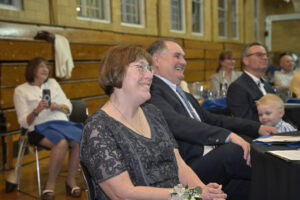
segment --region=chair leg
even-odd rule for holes
[[[39,164],[38,149],[36,145],[35,147],[36,162],[37,173],[38,185],[38,189],[39,197],[41,197],[41,187],[40,172]]]
[[[27,137],[25,136],[20,136],[19,143],[19,149],[18,153],[17,162],[14,169],[9,175],[6,180],[6,191],[7,193],[12,192],[17,186],[17,190],[20,190],[20,185],[21,169],[22,161],[26,147],[27,147]]]

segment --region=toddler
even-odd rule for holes
[[[297,131],[297,129],[292,125],[282,120],[282,118],[284,114],[284,104],[280,97],[277,96],[273,94],[268,94],[260,98],[256,103],[259,117],[259,121],[264,125],[272,126],[276,128],[280,133],[285,132]]]

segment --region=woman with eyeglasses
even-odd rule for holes
[[[64,161],[67,151],[69,151],[68,175],[66,179],[66,195],[74,197],[81,197],[81,190],[76,184],[75,178],[79,165],[79,142],[81,137],[82,125],[68,121],[68,116],[72,110],[72,105],[55,79],[49,78],[50,68],[45,59],[40,57],[36,57],[29,61],[25,72],[26,82],[16,88],[14,92],[14,103],[19,123],[21,127],[28,130],[28,140],[30,144],[44,147],[51,150],[49,162],[49,169],[48,178],[41,196],[42,200],[53,200],[55,196],[55,191],[56,179]]]
[[[221,186],[215,183],[204,185],[197,176],[185,163],[179,154],[177,143],[170,132],[168,126],[161,113],[155,106],[145,103],[150,97],[150,88],[153,76],[153,69],[151,66],[151,56],[138,46],[117,46],[110,49],[104,56],[101,61],[99,69],[99,82],[101,87],[109,97],[108,101],[86,121],[80,145],[80,156],[81,160],[90,173],[95,190],[95,199],[149,199],[153,200],[158,199],[170,199],[170,190],[176,185],[180,183],[187,185],[191,188],[198,186],[202,187],[203,192],[202,195],[203,200],[214,199],[226,199],[226,194],[221,190]]]
[[[227,90],[232,81],[233,82],[243,73],[238,71],[234,71],[234,67],[236,62],[236,59],[232,51],[228,50],[225,51],[222,51],[219,56],[219,64],[216,70],[217,73],[212,75],[210,78],[210,89],[213,93],[217,94],[218,93],[223,89]],[[221,88],[224,87],[226,88]]]

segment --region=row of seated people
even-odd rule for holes
[[[273,87],[276,94],[280,96],[284,100],[289,97],[290,97],[292,92],[294,92],[296,84],[291,84],[293,78],[295,83],[299,79],[294,75],[298,72],[298,68],[296,68],[294,59],[291,54],[286,53],[282,53],[279,58],[280,62],[280,66],[276,67],[270,66],[264,71],[264,81],[267,81]],[[234,71],[236,60],[234,53],[230,50],[226,50],[221,52],[218,60],[219,64],[216,70],[217,73],[210,76],[210,90],[217,96],[222,96],[221,92],[223,84],[225,86],[225,91],[233,81],[234,82],[239,76],[243,73],[239,71]]]
[[[276,93],[284,101],[288,96],[291,81],[296,82],[297,77],[293,78],[297,71],[295,68],[295,62],[290,54],[284,53],[280,55],[280,62],[281,70],[277,70],[273,75],[272,82],[273,88],[269,83],[268,79],[263,78],[265,72],[267,68],[268,60],[267,54],[265,49],[260,43],[253,43],[245,48],[242,53],[242,61],[245,67],[244,73],[234,70],[236,59],[232,51],[228,50],[222,51],[219,57],[219,64],[217,68],[217,73],[210,77],[210,90],[215,94],[220,94],[223,85],[225,84],[226,93],[228,87],[227,102],[230,112],[235,116],[257,121],[267,125],[266,120],[259,118],[262,114],[255,103],[267,93]],[[292,131],[297,130],[293,127],[284,123],[287,123],[281,120],[284,110],[280,109],[280,112],[274,117],[276,117],[271,124],[280,131],[287,130]],[[277,104],[283,105],[281,101],[272,95],[268,95],[268,100],[263,100],[263,102],[274,102],[276,98]],[[275,113],[275,109],[272,113],[269,109],[269,118]],[[295,86],[298,84],[294,83],[291,85]],[[235,83],[231,86],[229,85]]]
[[[130,45],[113,47],[103,56],[99,69],[99,82],[101,87],[110,99],[86,120],[81,136],[81,129],[75,134],[75,125],[67,121],[66,115],[71,111],[65,96],[54,79],[48,79],[49,71],[45,61],[39,62],[33,71],[33,81],[27,80],[26,87],[33,88],[31,93],[35,93],[34,102],[29,100],[34,98],[29,92],[25,90],[24,102],[17,94],[23,92],[18,92],[23,85],[15,89],[15,106],[17,111],[19,124],[34,131],[35,144],[39,144],[51,149],[48,181],[42,195],[42,199],[54,199],[55,180],[62,163],[57,161],[64,158],[65,153],[70,145],[69,173],[66,184],[70,194],[75,197],[79,197],[81,193],[75,182],[74,173],[78,166],[78,151],[81,160],[90,173],[96,190],[95,195],[96,199],[150,199],[170,199],[170,189],[179,184],[188,185],[191,189],[198,186],[202,188],[202,200],[222,199],[248,199],[251,179],[250,145],[240,135],[246,135],[251,138],[279,132],[271,124],[265,125],[256,120],[213,114],[203,109],[192,95],[183,91],[179,84],[183,80],[186,64],[184,51],[177,41],[170,39],[159,39],[150,45],[146,53],[142,48]],[[267,56],[261,44],[255,43],[249,46],[242,60],[247,67],[249,63],[256,65],[255,70],[262,71],[266,63],[261,59]],[[51,89],[51,105],[42,98],[42,89]],[[62,124],[64,132],[52,128],[61,126],[58,122],[52,120],[61,120],[68,125]],[[228,96],[232,85],[244,76],[248,76],[248,66],[245,71],[228,89]],[[39,130],[39,126],[50,131]],[[78,149],[79,138],[81,147]],[[56,94],[61,97],[55,99]],[[47,119],[52,113],[53,117]],[[251,84],[252,79],[246,84]],[[55,137],[51,138],[54,131]]]

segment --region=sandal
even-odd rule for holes
[[[54,200],[55,197],[54,192],[54,191],[50,189],[45,189],[47,190],[43,190],[41,197],[42,200]]]
[[[75,197],[77,198],[81,196],[81,188],[77,186],[76,186],[72,188],[69,186],[67,182],[65,183],[66,189],[66,195],[68,196]]]

